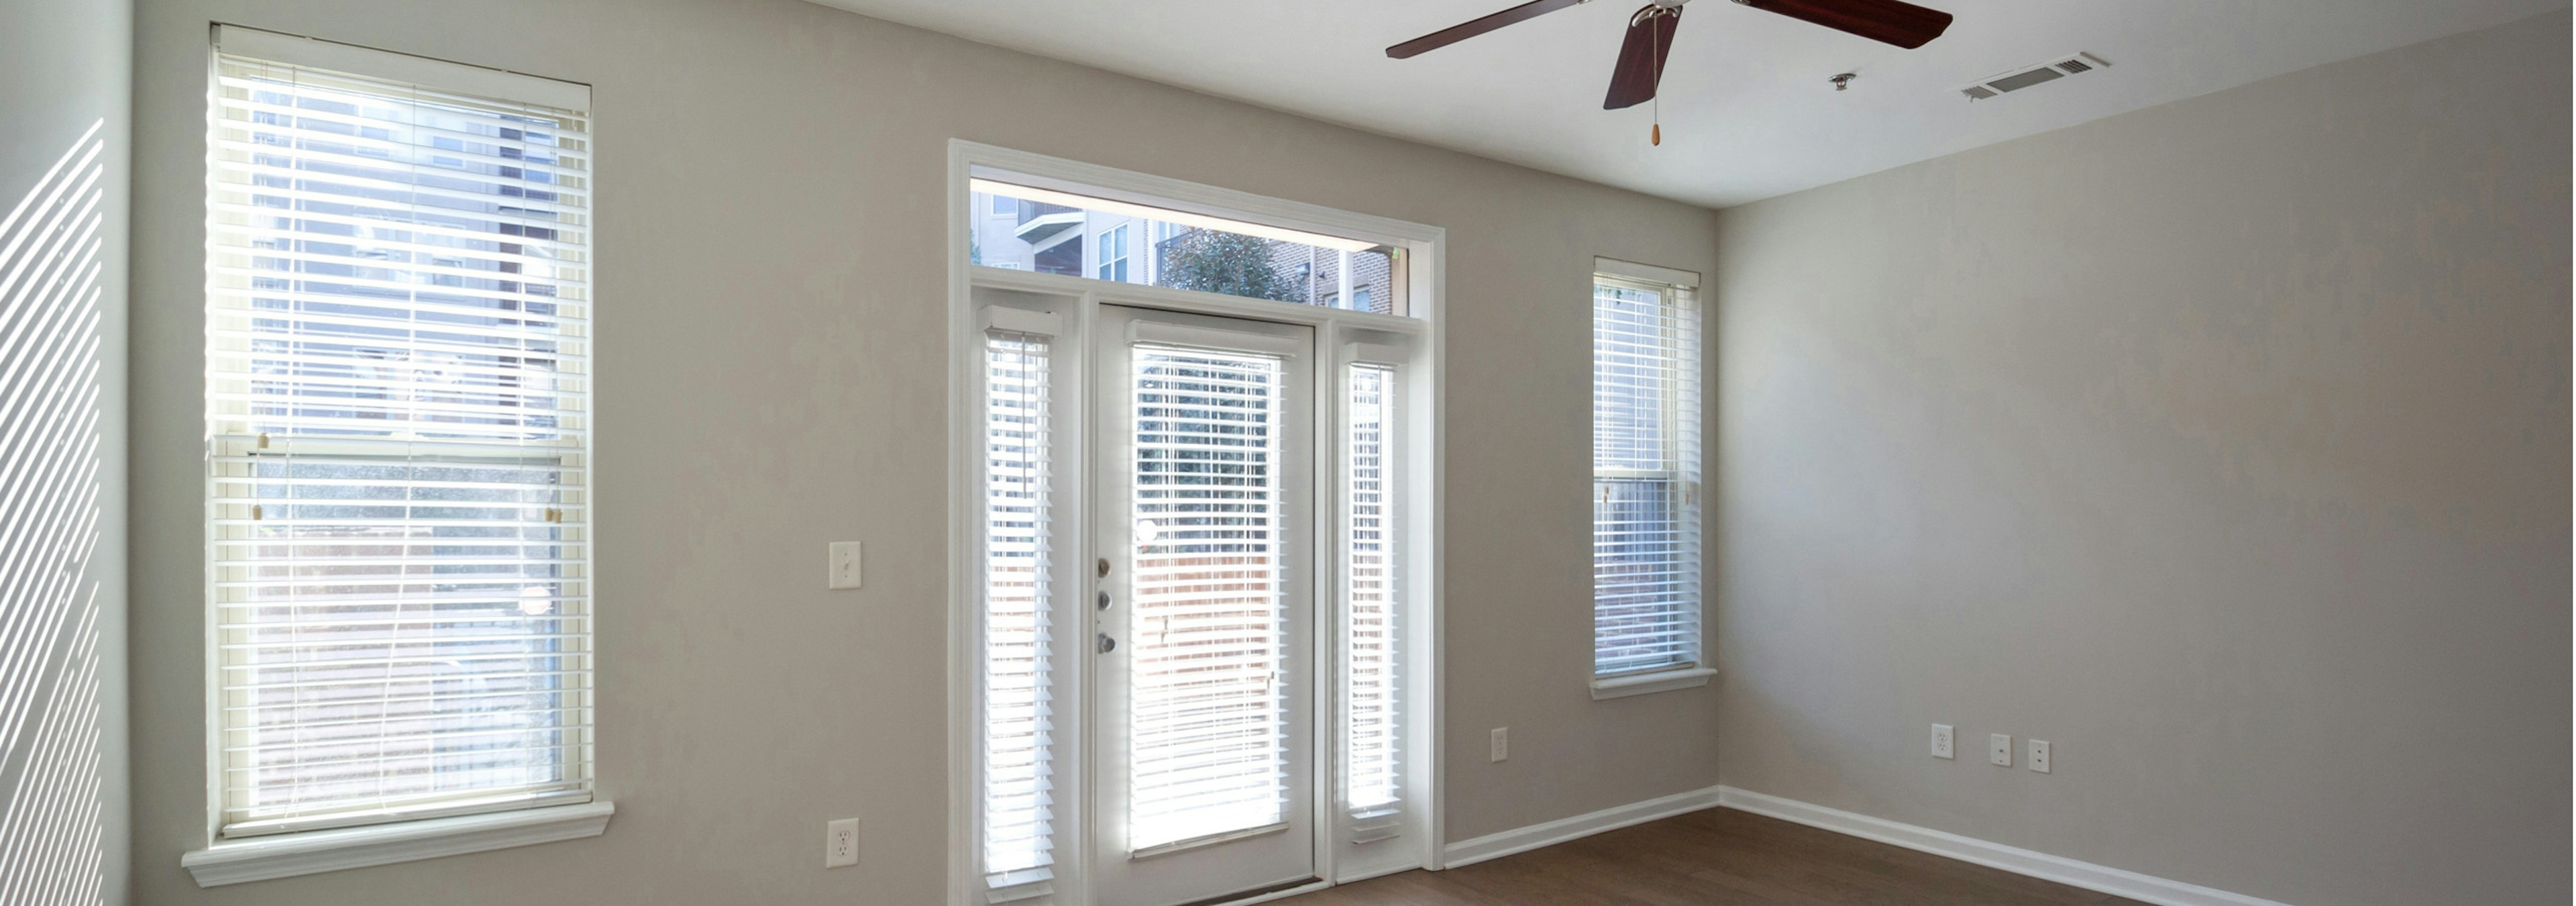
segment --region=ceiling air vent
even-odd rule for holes
[[[1958,89],[1970,101],[1982,100],[2069,76],[2109,67],[2108,63],[2090,54],[2079,52],[2058,57],[2055,61],[2014,69]]]

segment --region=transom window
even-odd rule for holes
[[[1388,314],[1407,314],[1400,291],[1408,262],[1399,247],[979,178],[971,180],[972,210],[997,215],[970,218],[970,262],[981,265]]]

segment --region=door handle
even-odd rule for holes
[[[1115,640],[1104,633],[1096,635],[1096,646],[1099,653],[1109,653],[1115,650],[1116,646]]]

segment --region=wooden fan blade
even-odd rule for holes
[[[1642,103],[1655,97],[1681,11],[1678,7],[1663,11],[1651,3],[1635,17],[1626,33],[1605,101],[1604,109],[1621,109]]]
[[[1953,20],[1952,14],[1895,0],[1734,0],[1739,4],[1780,14],[1908,49],[1917,48],[1942,35]]]
[[[1388,47],[1385,52],[1390,58],[1404,59],[1522,21],[1582,3],[1589,0],[1533,0],[1520,5]]]

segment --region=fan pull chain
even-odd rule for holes
[[[1650,101],[1652,125],[1650,136],[1651,146],[1660,146],[1660,67],[1664,57],[1664,29],[1655,27],[1656,24],[1650,18],[1649,23],[1655,43],[1653,58],[1652,85],[1655,93]]]

